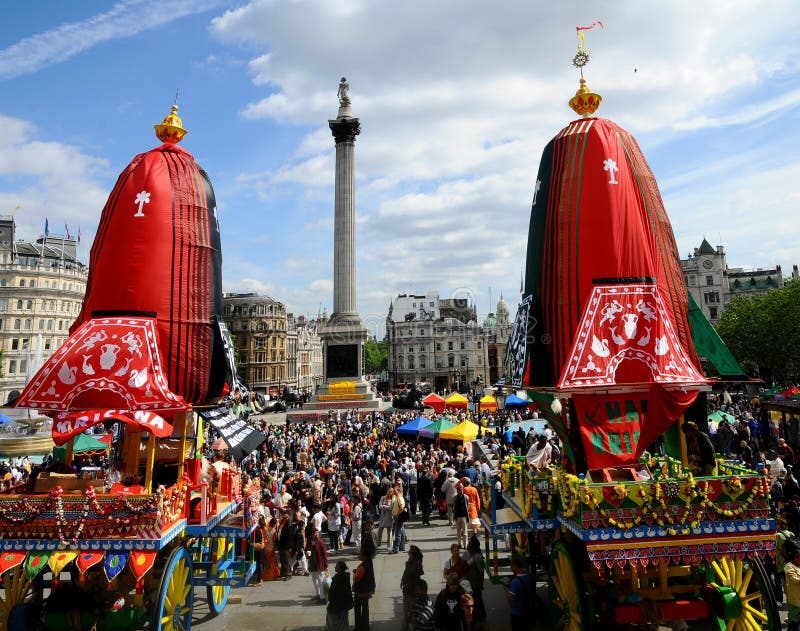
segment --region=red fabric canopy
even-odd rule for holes
[[[609,387],[624,384],[702,384],[707,381],[698,370],[681,342],[656,284],[618,284],[595,286],[589,298],[558,384],[560,390],[591,387]]]
[[[223,347],[214,327],[222,315],[221,260],[220,240],[214,193],[209,179],[188,151],[174,144],[165,144],[135,157],[121,174],[103,209],[92,249],[84,304],[71,332],[90,319],[111,315],[148,316],[155,318],[158,335],[156,339],[163,365],[163,373],[170,390],[191,404],[202,403],[222,392],[225,380]]]
[[[59,411],[98,409],[142,411],[174,411],[187,409],[186,402],[179,396],[170,391],[163,373],[155,320],[151,318],[105,318],[88,320],[50,357],[21,394],[14,406]]]
[[[80,412],[64,412],[53,415],[53,443],[59,446],[63,445],[71,438],[98,424],[115,419],[135,426],[158,437],[165,437],[171,435],[173,427],[165,419],[156,413],[147,411],[109,410],[89,410]],[[109,433],[107,443],[111,445]]]
[[[525,385],[555,387],[568,360],[582,316],[595,285],[651,281],[656,284],[675,333],[686,355],[697,365],[688,322],[688,297],[674,235],[654,177],[635,139],[626,131],[611,121],[599,118],[574,120],[545,147],[540,164],[531,215],[525,281],[525,296],[532,297],[526,341],[528,345],[524,368],[516,372],[526,375]]]

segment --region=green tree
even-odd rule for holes
[[[717,327],[718,333],[745,370],[752,375],[759,375],[766,383],[796,381],[800,365],[800,330],[797,325],[800,320],[800,280],[792,280],[783,287],[763,295],[735,297],[723,314]]]
[[[388,341],[385,339],[380,341],[368,340],[365,344],[365,372],[371,374],[377,374],[388,368]]]

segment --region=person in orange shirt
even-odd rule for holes
[[[474,535],[477,536],[481,526],[479,516],[481,508],[481,501],[479,492],[476,487],[471,485],[468,477],[463,477],[461,481],[463,488],[463,493],[469,498],[468,511],[469,523]]]

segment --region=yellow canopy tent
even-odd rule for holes
[[[490,395],[486,395],[480,399],[480,411],[493,411],[497,409],[497,403],[495,399]]]
[[[468,420],[465,420],[454,427],[439,433],[439,438],[446,440],[456,440],[464,442],[470,441],[477,437],[479,429],[479,426],[473,422]]]
[[[447,408],[468,409],[469,402],[467,398],[459,393],[455,392],[448,396],[445,400],[445,404]]]

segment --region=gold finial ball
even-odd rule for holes
[[[602,96],[591,91],[586,84],[585,79],[580,78],[580,86],[577,92],[569,102],[569,105],[576,113],[585,118],[593,116],[599,107],[602,100]]]
[[[179,143],[188,132],[182,126],[182,119],[177,115],[178,105],[173,105],[170,114],[166,116],[161,124],[154,126],[156,135],[162,142],[172,144]]]

